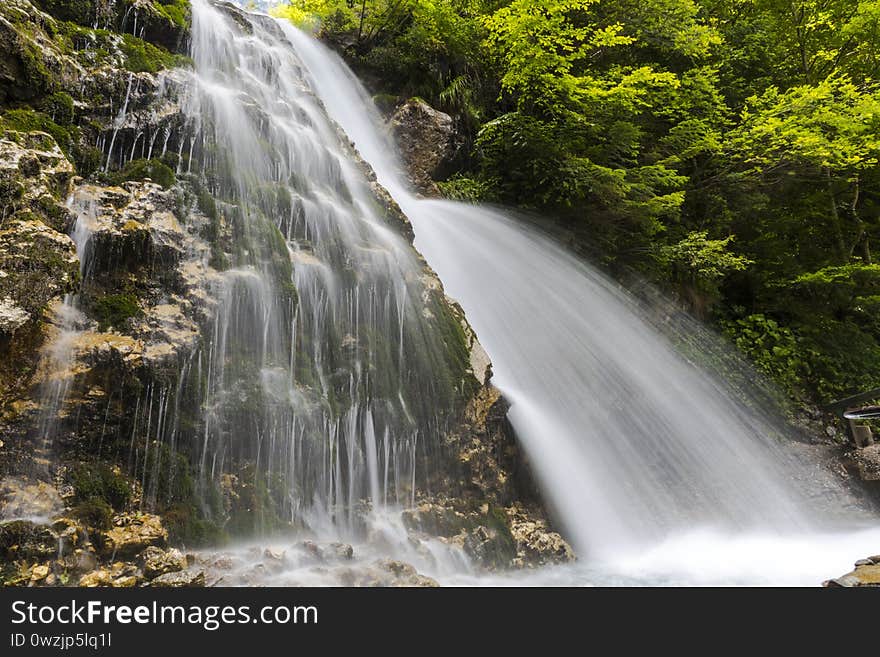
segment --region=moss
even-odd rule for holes
[[[156,10],[171,21],[175,25],[182,28],[187,28],[190,21],[190,6],[188,0],[159,0],[152,5]]]
[[[181,543],[192,547],[223,544],[226,540],[226,534],[218,524],[211,520],[204,518],[194,505],[180,502],[174,504],[162,513],[163,523],[167,528],[169,533],[169,540],[173,543]]]
[[[197,493],[191,466],[186,456],[172,449],[166,444],[148,444],[134,476],[146,482],[145,497],[163,519],[163,523],[168,529],[170,542],[196,546],[223,543],[226,535],[221,527],[208,517],[218,511],[222,505],[216,490],[212,488],[202,495],[202,506],[196,506]]]
[[[0,117],[0,128],[5,129],[17,130],[23,132],[41,131],[51,135],[65,154],[69,155],[75,147],[80,136],[79,129],[75,127],[61,126],[45,113],[28,108],[5,110]]]
[[[139,316],[142,312],[134,295],[133,294],[112,294],[99,297],[92,302],[92,311],[99,323],[100,330],[105,331],[111,327],[119,329],[124,328],[130,319]]]
[[[81,464],[73,468],[68,476],[74,491],[74,502],[78,505],[89,505],[93,507],[103,502],[116,510],[123,510],[131,499],[131,487],[127,478],[122,475],[105,463]]]
[[[131,35],[124,34],[120,48],[126,58],[125,65],[126,69],[133,72],[144,72],[155,73],[164,69],[187,65],[190,60],[183,56],[172,54],[166,50]]]
[[[91,497],[77,504],[71,511],[71,515],[90,529],[110,529],[112,522],[113,509],[108,502],[98,497]]]
[[[77,24],[86,26],[92,23],[94,13],[93,9],[94,3],[81,0],[35,0],[35,4],[47,13],[60,20],[73,22]]]
[[[69,126],[73,124],[74,118],[74,105],[73,98],[68,94],[64,92],[57,92],[47,96],[40,100],[37,106],[39,110],[51,118],[52,121],[61,126]]]
[[[127,181],[133,181],[149,179],[167,189],[173,186],[176,182],[176,177],[174,171],[157,159],[138,159],[127,162],[122,169],[109,175],[108,182],[117,185]]]

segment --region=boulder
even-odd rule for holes
[[[149,585],[153,587],[180,588],[204,587],[206,583],[205,573],[204,570],[182,570],[184,571],[171,572],[161,575],[150,581]]]
[[[58,552],[58,539],[47,525],[36,523],[29,520],[14,520],[0,523],[0,556],[9,561],[21,559],[43,560],[55,557]]]
[[[421,99],[413,98],[404,103],[395,110],[389,121],[391,131],[398,145],[411,182],[420,193],[431,196],[439,196],[439,191],[434,181],[442,178],[461,146],[462,140],[454,124],[452,117],[431,107]]]
[[[117,516],[114,521],[117,526],[101,533],[101,552],[106,555],[120,557],[133,557],[149,546],[163,546],[167,543],[168,533],[164,527],[159,516],[143,513]]]
[[[0,518],[9,519],[42,517],[49,518],[63,509],[64,505],[55,487],[47,482],[15,477],[5,477],[0,484]]]
[[[344,586],[357,587],[435,587],[439,586],[436,580],[418,573],[412,565],[401,561],[389,559],[381,559],[364,568],[351,568],[341,573],[341,581]]]
[[[880,560],[874,564],[873,557],[868,560],[872,563],[865,565],[857,565],[854,570],[840,577],[823,582],[823,586],[828,587],[880,587]]]
[[[517,545],[517,564],[530,567],[575,561],[576,557],[571,547],[559,533],[548,529],[545,522],[527,519],[521,520],[514,519],[511,525],[511,533]]]
[[[178,572],[187,568],[187,560],[184,554],[180,550],[173,548],[166,550],[153,546],[149,546],[137,556],[137,562],[143,571],[144,575],[147,579],[152,579],[168,573]]]

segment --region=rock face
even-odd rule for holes
[[[452,117],[431,107],[421,99],[414,98],[407,101],[395,110],[389,120],[389,127],[398,145],[411,182],[420,193],[429,196],[440,196],[435,180],[441,179],[461,146],[461,138],[455,127]]]
[[[6,0],[0,10],[0,232],[0,575],[4,583],[28,586],[75,584],[86,586],[198,586],[207,583],[206,570],[169,546],[217,542],[227,527],[269,515],[273,495],[255,463],[226,464],[214,488],[197,481],[192,436],[202,436],[206,358],[225,270],[242,243],[242,208],[211,193],[221,173],[190,165],[191,139],[178,96],[186,80],[187,0],[32,0]],[[435,536],[467,553],[478,567],[492,570],[565,560],[571,554],[544,514],[522,457],[505,425],[506,402],[489,384],[491,365],[459,306],[446,297],[438,277],[426,265],[415,276],[423,291],[421,315],[441,323],[456,377],[454,411],[439,431],[442,463],[415,491],[401,491],[416,504],[406,512],[413,544]],[[429,195],[460,144],[451,118],[414,99],[399,108],[392,121],[419,190]],[[337,568],[352,585],[435,585],[406,562],[382,559],[354,569],[351,544],[301,542],[292,552],[258,554],[260,570],[274,574],[287,566],[293,551],[319,568]],[[413,230],[401,210],[352,148],[350,155],[363,171],[383,221],[411,242]],[[281,272],[294,310],[297,302],[287,244],[280,240]]]
[[[115,557],[132,557],[150,547],[166,545],[168,533],[158,516],[150,514],[134,514],[117,518],[116,526],[101,535],[101,553]]]
[[[880,554],[856,561],[854,570],[840,577],[825,581],[822,586],[829,587],[880,587]]]

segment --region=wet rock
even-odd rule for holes
[[[452,117],[431,107],[420,99],[414,98],[409,100],[395,110],[389,121],[390,128],[399,146],[402,158],[407,168],[411,181],[419,192],[432,196],[438,196],[439,192],[434,181],[443,177],[445,171],[461,146],[462,140],[454,124]]]
[[[107,570],[101,569],[86,574],[81,577],[78,583],[79,587],[89,587],[87,588],[109,586],[112,584],[113,578]]]
[[[419,574],[413,566],[405,562],[388,559],[383,559],[375,562],[368,567],[347,570],[340,575],[343,586],[368,587],[436,587],[440,585],[432,578]]]
[[[90,549],[78,549],[74,551],[72,567],[76,572],[83,573],[87,573],[96,569],[98,565],[98,560],[96,554]]]
[[[204,587],[206,583],[206,579],[204,570],[187,570],[175,572],[166,573],[150,581],[150,586],[156,587],[179,588]]]
[[[865,481],[880,481],[880,442],[870,446],[855,450],[849,454],[850,458],[854,461],[858,468],[860,478]]]
[[[63,509],[64,504],[56,489],[52,484],[42,481],[36,481],[18,477],[6,477],[0,484],[0,519],[9,519],[35,517],[50,517]]]
[[[407,509],[402,512],[402,519],[405,526],[411,530],[418,530],[432,536],[451,537],[459,534],[471,524],[467,516],[451,507],[429,502],[425,502],[412,509]]]
[[[76,520],[65,517],[59,517],[52,521],[52,530],[57,537],[59,555],[64,555],[74,553],[82,545],[88,541],[88,536],[84,527]]]
[[[132,557],[151,546],[164,546],[167,541],[168,535],[167,531],[162,524],[161,518],[154,514],[135,514],[118,516],[114,519],[115,527],[101,534],[101,553],[108,555],[122,557]]]
[[[81,577],[78,583],[79,587],[100,587],[129,588],[136,587],[141,581],[140,573],[133,566],[125,564],[118,563],[108,568],[102,568],[89,573]]]
[[[853,571],[840,577],[823,582],[823,586],[828,587],[880,587],[880,560],[874,564],[873,557],[866,560],[872,562],[868,564],[858,565]]]
[[[129,23],[136,20],[141,38],[154,44],[159,45],[172,52],[182,52],[185,48],[189,32],[187,20],[189,16],[181,15],[172,19],[172,14],[158,10],[153,0],[122,0],[116,12],[123,16],[128,16]],[[162,0],[157,1],[162,4],[172,4]],[[126,28],[126,24],[121,24],[122,29]]]
[[[338,542],[333,542],[326,544],[319,544],[309,540],[304,540],[297,546],[320,562],[327,562],[350,561],[354,555],[353,547],[349,544]]]
[[[47,525],[37,523],[27,520],[15,520],[0,523],[0,555],[10,561],[21,559],[34,559],[41,560],[56,557],[58,550],[58,542],[56,537]]]
[[[181,551],[175,548],[164,550],[154,546],[150,546],[141,552],[137,558],[137,562],[143,571],[144,575],[148,580],[169,573],[181,571],[187,568],[187,559]]]
[[[31,582],[32,584],[46,579],[49,576],[50,570],[48,565],[35,565],[31,570]]]
[[[549,530],[543,521],[523,520],[514,520],[511,524],[511,534],[516,543],[518,563],[515,565],[523,565],[531,567],[575,561],[576,557],[571,547],[558,532]]]
[[[466,553],[481,566],[489,570],[505,569],[511,566],[517,555],[516,544],[508,528],[501,523],[497,523],[489,526],[479,526],[467,533],[462,544]]]

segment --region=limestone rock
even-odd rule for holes
[[[11,561],[19,559],[46,559],[56,557],[58,550],[58,540],[48,526],[27,520],[14,520],[0,523],[0,554],[7,560]]]
[[[187,559],[180,550],[173,548],[166,550],[153,546],[149,546],[138,555],[137,561],[143,571],[144,575],[148,580],[169,573],[177,572],[186,569],[187,565]]]
[[[206,583],[205,573],[204,570],[182,570],[184,571],[171,572],[161,575],[150,581],[150,586],[156,587],[177,588],[203,587]]]
[[[49,575],[49,565],[35,565],[31,570],[31,582],[33,583],[41,581],[46,579]]]
[[[168,534],[158,515],[136,514],[117,516],[114,521],[116,526],[102,533],[101,537],[102,553],[119,557],[132,557],[151,546],[163,546],[167,542]]]
[[[436,580],[418,573],[412,565],[401,561],[389,559],[384,559],[374,562],[370,567],[359,569],[351,569],[342,573],[343,586],[370,587],[435,587],[439,586]]]
[[[0,483],[0,519],[10,519],[44,517],[48,518],[63,509],[63,503],[55,487],[50,483],[17,477],[5,477]]]
[[[101,569],[86,574],[81,577],[78,584],[81,587],[86,587],[90,588],[95,587],[110,586],[112,583],[112,577],[108,571]]]
[[[434,181],[443,175],[444,169],[454,157],[461,146],[461,139],[455,127],[452,117],[431,107],[420,99],[414,98],[409,100],[395,110],[389,121],[390,129],[396,140],[411,180],[418,191],[426,195],[435,196],[440,195]]]
[[[326,544],[319,544],[309,540],[301,542],[298,546],[316,559],[321,562],[331,562],[348,561],[352,560],[354,553],[353,547],[349,544],[338,542],[333,542]]]
[[[857,565],[854,570],[840,577],[824,582],[822,586],[829,587],[880,587],[880,557],[875,561],[875,556],[868,559],[870,563],[866,565]]]
[[[6,219],[0,226],[0,333],[12,335],[30,320],[36,320],[42,310],[51,299],[73,289],[78,277],[78,261],[73,241],[65,234],[71,215],[61,200],[68,194],[73,168],[51,136],[41,132],[26,133],[7,130],[0,134],[0,202],[5,208]]]
[[[570,545],[556,532],[548,529],[544,521],[522,520],[515,519],[511,524],[511,534],[516,542],[518,559],[526,566],[537,566],[575,561],[576,557]]]

